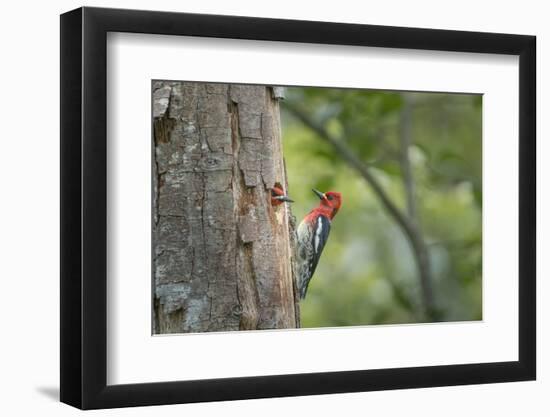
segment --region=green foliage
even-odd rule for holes
[[[311,189],[340,191],[343,195],[343,207],[334,220],[330,238],[309,288],[307,299],[301,303],[302,327],[317,327],[395,323],[408,323],[424,321],[419,273],[408,242],[394,220],[385,210],[367,182],[310,128],[293,116],[292,108],[299,108],[331,135],[345,142],[370,169],[391,199],[405,213],[405,190],[402,161],[404,147],[402,137],[405,127],[405,110],[410,111],[410,130],[412,142],[406,153],[410,162],[413,176],[418,220],[429,251],[436,305],[443,321],[481,320],[481,174],[482,151],[481,132],[481,96],[460,94],[414,93],[315,88],[289,88],[286,100],[282,102],[284,150],[289,180],[289,194],[296,201],[291,209],[299,221],[318,201]]]

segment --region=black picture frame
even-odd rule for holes
[[[536,376],[536,130],[536,38],[532,36],[273,19],[84,7],[61,15],[61,307],[61,401],[79,408],[88,409],[336,393],[533,380]],[[517,55],[519,62],[519,361],[504,362],[281,375],[107,386],[107,315],[106,310],[107,288],[107,182],[106,41],[108,32],[122,32],[328,44]]]

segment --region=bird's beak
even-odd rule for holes
[[[315,189],[312,189],[312,190],[321,200],[325,198],[325,194]]]
[[[279,196],[273,197],[274,199],[285,202],[292,203],[295,201],[291,199],[288,196],[284,195],[283,196]]]

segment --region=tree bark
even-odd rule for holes
[[[300,327],[292,273],[290,210],[287,204],[272,207],[270,189],[276,184],[287,185],[283,161],[278,97],[271,87],[185,82],[154,81],[153,86],[154,148],[153,165],[153,221],[154,333],[171,333],[286,328]]]

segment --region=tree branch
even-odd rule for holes
[[[401,114],[400,154],[399,159],[402,173],[403,183],[407,204],[407,210],[409,218],[415,220],[417,219],[416,210],[416,203],[414,181],[409,156],[409,151],[412,140],[412,102],[408,95],[402,95],[404,105]]]
[[[411,96],[402,94],[402,97],[404,105],[401,114],[400,154],[399,158],[402,174],[402,178],[407,204],[407,210],[409,221],[417,236],[419,241],[419,250],[417,256],[417,262],[423,290],[424,301],[429,310],[434,310],[433,289],[432,284],[433,280],[428,248],[423,238],[417,211],[415,184],[411,166],[409,152],[413,140],[412,135],[412,118],[413,102]]]

